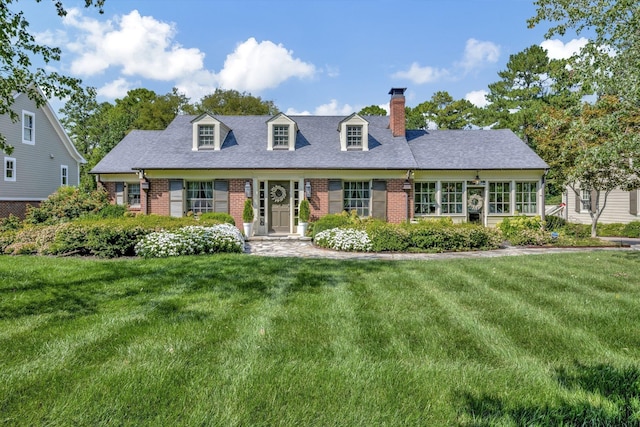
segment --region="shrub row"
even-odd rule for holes
[[[163,230],[170,231],[175,230],[188,226],[212,226],[221,223],[217,216],[201,218],[197,220],[193,218],[176,218],[153,215],[142,215],[134,217],[124,217],[104,219],[100,220],[87,217],[83,219],[59,224],[47,225],[27,225],[19,229],[9,229],[0,233],[0,252],[7,254],[39,254],[62,255],[87,255],[110,258],[114,257],[135,255],[135,244],[148,234]]]
[[[391,224],[383,221],[371,219],[361,221],[356,224],[345,224],[340,227],[321,231],[315,235],[314,242],[319,246],[338,250],[383,252],[426,251],[433,252],[479,250],[497,249],[502,241],[500,231],[471,224],[455,224],[448,218],[434,220],[427,220],[412,224]]]
[[[197,226],[187,226],[171,232],[165,231],[149,233],[140,240],[135,246],[135,253],[146,258],[155,257],[164,257],[186,255],[195,255],[220,252],[239,253],[244,249],[244,238],[238,229],[233,225],[225,223],[209,227]]]

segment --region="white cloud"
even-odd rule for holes
[[[312,77],[316,71],[314,65],[302,61],[293,57],[293,52],[287,49],[281,44],[277,45],[270,41],[258,42],[252,37],[238,45],[235,51],[227,56],[223,68],[218,75],[220,86],[227,89],[233,89],[241,91],[257,92],[267,89],[276,87],[281,83],[293,77],[302,78]]]
[[[94,19],[83,17],[79,11],[72,9],[64,19],[64,24],[81,31],[81,36],[66,47],[79,56],[71,64],[72,73],[84,76],[91,76],[102,72],[111,67],[120,67],[123,74],[131,76],[135,75],[156,80],[167,81],[187,76],[187,75],[203,68],[204,53],[196,48],[184,48],[173,41],[176,31],[174,25],[159,21],[149,16],[141,16],[136,9],[114,21],[100,22]]]
[[[494,43],[486,41],[481,41],[471,38],[466,43],[463,59],[459,64],[467,73],[481,66],[485,63],[494,63],[498,61],[500,54],[500,47]]]
[[[477,91],[473,91],[466,94],[464,99],[468,100],[470,102],[476,106],[482,108],[489,104],[488,100],[486,99],[486,95],[488,95],[488,91],[484,90],[479,90]]]
[[[112,99],[121,98],[125,97],[128,91],[132,89],[132,85],[122,77],[111,82],[106,84],[97,90],[97,95],[103,97]]]
[[[349,104],[339,105],[337,99],[332,99],[329,103],[321,105],[315,108],[314,115],[325,116],[342,116],[351,114],[357,110]]]
[[[558,39],[546,40],[539,45],[548,52],[546,53],[550,59],[566,59],[579,52],[581,48],[587,44],[588,40],[584,37],[577,39],[573,39],[569,42],[565,43]]]
[[[443,69],[438,69],[430,66],[422,67],[417,63],[415,61],[407,71],[399,71],[392,75],[392,78],[405,79],[409,80],[413,83],[418,84],[422,84],[435,82],[448,75],[448,71]]]

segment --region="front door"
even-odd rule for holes
[[[467,202],[468,222],[475,223],[483,224],[483,217],[482,215],[484,207],[484,188],[467,188]]]
[[[268,187],[268,195],[270,211],[269,218],[269,232],[274,233],[290,233],[290,183],[287,181],[270,181]]]

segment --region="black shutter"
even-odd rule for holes
[[[386,181],[380,180],[374,180],[372,183],[372,217],[386,221],[387,217],[387,190]]]
[[[337,214],[341,213],[344,209],[344,201],[343,194],[342,181],[338,179],[338,180],[333,179],[328,181],[329,214]]]
[[[631,215],[638,215],[638,194],[639,190],[635,189],[637,190],[631,190],[629,194],[629,211]]]
[[[582,209],[582,204],[581,197],[582,191],[578,191],[577,194],[574,190],[573,193],[575,196],[575,211],[578,213],[580,213]]]
[[[590,193],[590,198],[591,198],[590,202],[591,202],[590,206],[591,212],[596,212],[598,208],[597,203],[597,192],[596,190],[592,190]]]
[[[183,187],[184,185],[182,180],[169,180],[170,206],[170,216],[175,217],[182,217],[184,214]]]
[[[229,184],[227,180],[214,180],[214,212],[229,213],[229,196],[228,194]]]
[[[124,197],[124,183],[122,182],[116,182],[115,185],[115,200],[117,205],[123,205],[125,204]]]

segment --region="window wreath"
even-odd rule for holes
[[[467,204],[469,209],[476,210],[478,210],[482,209],[483,205],[483,199],[480,195],[476,194],[475,194],[471,196],[470,196]]]
[[[286,190],[283,186],[279,185],[275,185],[271,188],[270,192],[271,200],[276,203],[281,203],[286,197]]]

